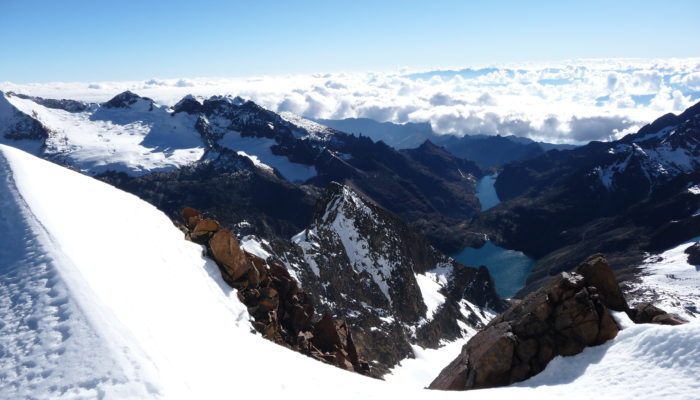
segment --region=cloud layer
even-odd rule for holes
[[[173,104],[187,93],[202,96],[229,94],[251,99],[267,108],[278,111],[289,111],[310,118],[338,119],[356,117],[395,122],[429,122],[437,133],[504,135],[510,134],[553,142],[580,142],[615,139],[668,112],[680,112],[700,99],[700,58],[691,59],[635,60],[624,59],[575,61],[553,64],[527,64],[439,71],[349,74],[343,73],[227,79],[223,78],[153,79],[137,82],[102,82],[26,84],[0,83],[0,89],[45,97],[104,101],[121,91],[128,89],[166,104]]]

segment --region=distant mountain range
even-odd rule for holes
[[[427,140],[444,148],[455,156],[474,161],[480,166],[486,169],[498,167],[510,162],[531,159],[551,149],[561,150],[574,149],[576,145],[537,142],[527,138],[514,136],[465,135],[461,136],[449,134],[436,134],[429,123],[413,123],[397,124],[389,122],[378,122],[374,120],[365,118],[351,118],[340,120],[316,119],[316,121],[326,126],[342,131],[366,136],[375,141],[381,141],[397,149],[405,149],[418,147]]]

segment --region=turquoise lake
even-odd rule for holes
[[[477,184],[476,189],[477,192],[476,195],[480,202],[482,206],[482,212],[500,203],[500,201],[498,197],[494,186],[497,176],[497,174],[487,176],[483,177]]]
[[[507,298],[511,297],[524,286],[526,278],[534,266],[535,260],[530,258],[521,252],[502,248],[490,242],[486,242],[482,248],[478,249],[468,247],[457,253],[450,256],[456,260],[466,265],[477,267],[481,265],[486,265],[494,280],[498,294],[502,297]],[[482,210],[486,210],[496,205],[500,202],[496,193],[494,186],[497,175],[490,175],[481,179],[477,185],[477,195],[482,205]]]

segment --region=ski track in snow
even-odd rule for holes
[[[96,398],[103,396],[107,386],[115,393],[127,388],[130,393],[148,395],[148,387],[140,386],[136,377],[128,378],[115,358],[108,356],[110,352],[71,296],[57,268],[57,261],[42,243],[50,239],[47,233],[26,205],[17,189],[6,158],[0,152],[0,166],[2,181],[0,185],[0,230],[7,233],[0,243],[0,316],[0,398],[32,398],[37,393],[43,393],[52,398],[71,398],[75,397]],[[67,364],[72,368],[61,368]]]

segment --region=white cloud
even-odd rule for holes
[[[686,86],[692,89],[696,90],[700,90],[700,72],[696,72],[688,74],[682,78],[681,82]]]
[[[252,78],[221,78],[153,79],[137,82],[106,82],[27,84],[0,83],[0,89],[51,98],[73,98],[91,101],[104,101],[127,89],[166,104],[173,104],[186,94],[209,96],[217,94],[231,94],[254,100],[262,106],[277,111],[288,111],[314,118],[334,118],[365,117],[381,121],[406,122],[430,122],[437,133],[506,135],[512,134],[556,142],[575,142],[616,138],[668,112],[680,112],[697,101],[700,88],[700,59],[629,60],[623,59],[581,60],[551,64],[531,64],[505,65],[483,69],[474,67],[461,73],[454,71],[441,71],[411,75],[404,71],[389,73],[345,73],[256,77]]]

